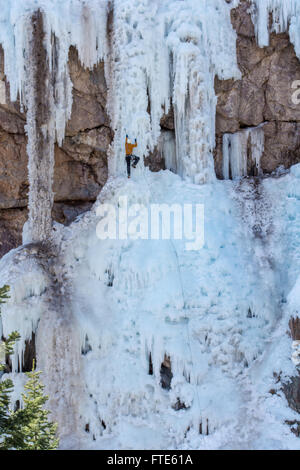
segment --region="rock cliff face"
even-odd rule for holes
[[[80,65],[76,50],[71,48],[69,58],[70,73],[73,83],[73,105],[71,118],[67,126],[65,139],[62,147],[55,146],[55,160],[54,183],[55,202],[53,209],[53,218],[61,223],[68,224],[80,213],[89,209],[106,181],[107,177],[107,151],[112,139],[112,133],[109,127],[109,121],[106,111],[106,96],[107,88],[104,75],[104,67],[101,63],[92,71],[87,71]],[[9,99],[9,84],[6,83],[3,71],[4,61],[3,49],[0,49],[0,256],[21,243],[22,228],[27,218],[28,190],[28,175],[27,164],[28,160],[26,151],[27,139],[25,130],[26,116],[21,111],[18,103],[11,103]]]
[[[264,124],[265,145],[261,161],[261,168],[264,173],[271,173],[282,165],[286,168],[300,161],[300,106],[292,102],[292,83],[300,77],[300,64],[287,34],[272,35],[269,48],[258,48],[247,1],[242,1],[239,7],[232,11],[232,23],[237,32],[237,48],[238,62],[242,75],[242,80],[215,81],[215,88],[218,99],[216,115],[216,137],[215,166],[217,177],[222,179],[222,145],[223,135]],[[91,71],[85,70],[79,63],[77,51],[71,47],[69,55],[69,64],[73,86],[73,105],[71,118],[67,125],[65,141],[60,149],[57,145],[55,151],[54,191],[55,199],[52,217],[60,223],[68,224],[80,213],[89,209],[107,180],[107,152],[113,136],[106,110],[107,88],[104,73],[104,64],[100,64]],[[0,256],[20,244],[22,227],[27,217],[28,185],[25,123],[26,119],[18,104],[10,102],[8,86],[3,72],[4,56],[0,48]],[[161,149],[157,148],[145,161],[152,171],[157,171],[167,166]],[[168,133],[170,138],[175,134],[172,108],[168,115],[161,120],[161,129]]]
[[[271,173],[281,165],[287,168],[300,161],[300,106],[292,102],[293,89],[291,84],[300,78],[300,63],[287,34],[272,34],[269,47],[259,48],[256,41],[254,28],[249,11],[249,5],[248,1],[243,1],[237,9],[232,10],[232,23],[237,33],[237,54],[238,64],[242,74],[242,79],[237,81],[230,80],[226,81],[216,80],[215,88],[218,99],[216,119],[216,137],[215,168],[218,177],[222,178],[222,138],[225,133],[235,133],[242,129],[259,126],[264,123],[265,147],[261,160],[261,168],[264,173]]]

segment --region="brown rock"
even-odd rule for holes
[[[66,136],[73,136],[82,131],[102,126],[109,126],[109,119],[106,112],[107,89],[104,72],[104,63],[100,64],[91,71],[83,68],[80,64],[77,51],[71,47],[69,57],[69,65],[70,75],[73,85],[73,99],[72,114],[66,128]]]
[[[215,83],[215,87],[218,98],[218,103],[216,113],[216,131],[217,135],[225,133],[234,133],[240,128],[239,121],[240,91],[241,83],[239,82],[234,83],[234,80],[221,81],[216,78]]]
[[[109,128],[103,126],[103,127],[84,132],[80,132],[75,136],[66,138],[62,147],[63,150],[74,159],[81,162],[96,164],[98,158],[106,158],[107,153],[109,146],[111,142],[111,132]]]
[[[25,207],[27,204],[27,195],[28,189],[27,172],[26,140],[24,135],[14,135],[0,130],[0,209],[19,207]]]
[[[283,391],[285,395],[289,405],[293,410],[299,413],[300,413],[300,375],[297,376],[293,377],[292,377],[288,383],[283,384]]]
[[[300,106],[292,102],[293,89],[292,88],[292,83],[300,77],[300,63],[291,44],[290,43],[287,47],[272,55],[270,66],[270,74],[266,89],[266,105],[265,120],[272,121],[300,121]]]
[[[5,77],[4,72],[4,53],[2,45],[0,43],[0,80],[4,80]]]
[[[159,152],[157,147],[156,147],[153,152],[151,152],[148,156],[144,158],[144,164],[149,167],[150,171],[155,172],[166,169],[165,168],[165,161],[161,153]]]
[[[10,96],[9,83],[7,83],[6,78],[4,72],[4,53],[3,49],[0,44],[0,128],[2,128],[8,132],[15,133],[24,133],[24,126],[26,119],[25,115],[20,112],[19,102],[12,103],[10,100]]]
[[[164,360],[161,365],[160,373],[161,379],[161,386],[163,389],[170,390],[171,388],[171,383],[173,376],[171,365],[171,361],[169,356],[165,355]]]
[[[22,372],[31,372],[34,366],[36,367],[37,363],[36,362],[36,348],[35,333],[32,332],[32,335],[30,340],[26,340],[25,342],[25,346],[22,364],[21,369]]]
[[[73,136],[82,131],[99,127],[104,125],[108,125],[107,117],[100,103],[96,101],[94,97],[89,95],[85,95],[75,90],[73,92],[73,98],[72,115],[67,125],[66,132],[66,136]]]
[[[6,253],[12,249],[18,247],[22,242],[22,230],[23,226],[27,219],[27,209],[9,209],[5,210],[0,210],[0,256],[2,256]]]
[[[214,160],[215,172],[218,179],[223,179],[223,153],[223,147],[222,142],[223,134],[217,134],[216,137],[216,146],[214,152]]]
[[[255,36],[254,26],[251,19],[251,16],[248,11],[251,5],[249,1],[245,0],[241,0],[240,5],[235,9],[231,9],[231,21],[234,28],[239,36],[249,38],[254,38]]]
[[[300,162],[300,123],[288,122],[270,122],[265,124],[264,128],[265,140],[265,149],[261,159],[261,167],[264,173],[270,173],[280,166],[288,168],[292,165]]]
[[[91,202],[82,203],[80,202],[78,203],[74,202],[62,203],[54,203],[53,209],[52,213],[53,219],[62,224],[68,225],[74,220],[81,214],[87,211],[92,207],[93,203]]]
[[[107,86],[105,78],[104,67],[104,63],[102,62],[100,63],[91,70],[84,68],[80,63],[77,50],[71,46],[69,54],[69,70],[74,89],[83,94],[95,96],[104,108],[106,107],[107,95]]]
[[[14,110],[9,109],[9,106],[3,105],[0,104],[0,129],[12,134],[24,134],[25,117],[22,114],[18,113]]]
[[[160,125],[161,127],[169,130],[173,130],[175,129],[174,116],[174,110],[172,104],[171,104],[170,108],[167,114],[164,114],[162,118],[161,117]]]
[[[107,88],[104,73],[104,63],[100,64],[92,70],[83,69],[79,61],[77,51],[71,47],[69,55],[69,67],[71,79],[73,83],[73,100],[72,113],[66,129],[66,137],[61,148],[55,147],[55,165],[54,182],[55,202],[70,202],[72,207],[74,201],[84,203],[94,201],[107,179],[107,152],[112,139],[112,133],[109,127],[109,120],[106,111]],[[57,207],[53,212],[54,216],[60,221],[65,220],[68,224],[73,216],[66,209],[57,211]],[[72,210],[75,218],[79,212]],[[84,204],[80,207],[86,208],[91,206]]]
[[[291,44],[287,34],[271,34],[269,47],[259,48],[256,42],[251,16],[248,10],[250,5],[247,0],[243,0],[237,8],[232,11],[232,23],[237,32],[237,61],[242,74],[242,79],[238,81],[231,80],[223,81],[216,79],[215,84],[215,89],[218,99],[216,114],[216,135],[215,168],[217,177],[222,178],[222,138],[224,133],[234,133],[246,127],[255,127],[265,122],[265,150],[261,160],[261,167],[264,173],[272,172],[282,165],[287,168],[300,161],[300,144],[299,139],[300,107],[292,102],[293,89],[291,87],[292,83],[300,77],[300,63]]]
[[[103,184],[102,184],[107,174],[107,170],[106,161],[100,160],[94,165],[75,160],[60,148],[56,147],[55,152],[55,162],[54,183],[53,188],[55,195],[55,202],[78,201],[86,201],[95,200]]]
[[[107,90],[104,73],[104,64],[100,64],[91,71],[83,68],[79,62],[76,50],[71,48],[69,58],[70,75],[74,85],[72,114],[67,126],[67,136],[61,148],[55,147],[55,157],[54,188],[56,205],[53,209],[53,215],[55,219],[63,223],[68,223],[83,211],[88,210],[107,180],[107,151],[112,139],[112,134],[109,128],[109,120],[105,110]],[[28,160],[26,150],[27,140],[24,128],[26,116],[20,113],[18,103],[9,103],[9,87],[5,80],[3,51],[0,46],[0,96],[4,99],[0,103],[0,209],[26,207],[28,202],[28,175],[27,164]],[[21,241],[20,237],[12,236],[8,233],[6,238],[3,238],[3,246],[11,248]],[[1,90],[5,92],[5,97],[1,94]],[[6,242],[7,236],[12,242]],[[16,230],[17,225],[13,225],[13,230]]]
[[[293,341],[300,340],[300,318],[298,317],[294,318],[291,318],[289,322],[289,326],[291,331],[291,334]]]

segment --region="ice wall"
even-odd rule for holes
[[[28,22],[34,11],[40,8],[43,13],[45,35],[44,40],[53,86],[53,104],[50,110],[56,137],[59,144],[63,141],[66,122],[70,116],[72,101],[72,86],[68,72],[68,52],[71,45],[77,47],[81,62],[87,67],[92,67],[100,60],[105,59],[107,80],[109,85],[109,110],[115,135],[109,166],[111,174],[124,173],[124,144],[125,134],[138,139],[140,156],[148,154],[157,145],[160,133],[160,120],[164,112],[168,112],[171,96],[175,110],[177,170],[180,175],[189,180],[197,183],[213,180],[214,174],[212,151],[215,144],[215,115],[216,97],[214,91],[214,78],[216,74],[221,78],[239,77],[236,59],[235,34],[230,23],[230,9],[237,4],[236,0],[229,5],[223,0],[206,0],[198,3],[191,0],[184,2],[173,0],[113,0],[94,0],[83,2],[79,0],[25,1],[20,4],[15,0],[9,0],[0,13],[0,39],[5,51],[5,72],[10,85],[12,101],[19,96],[26,107],[29,91],[25,85],[30,82],[26,54],[29,35]]]
[[[217,74],[221,79],[234,78],[239,78],[240,74],[236,62],[236,37],[231,25],[230,16],[230,9],[238,2],[234,2],[229,6],[226,2],[212,1],[196,2],[190,1],[183,4],[177,1],[173,5],[174,15],[171,22],[168,43],[172,52],[174,85],[173,92],[173,101],[175,113],[177,159],[179,163],[179,174],[196,183],[211,181],[214,177],[212,150],[215,145],[215,109],[217,100],[214,91],[214,79]]]
[[[245,176],[258,176],[260,173],[260,160],[264,150],[264,134],[263,125],[254,128],[250,128],[231,134],[224,134],[223,139],[223,178],[226,179],[232,178],[233,179]]]
[[[298,0],[252,0],[252,16],[258,41],[260,47],[269,46],[269,35],[272,30],[276,33],[289,32],[291,41],[294,45],[297,56],[300,58],[300,4]],[[272,15],[272,20],[271,31],[269,28],[270,12]]]
[[[123,171],[124,136],[127,132],[132,139],[137,137],[139,144],[139,152],[143,156],[157,144],[160,131],[159,123],[163,113],[168,111],[171,96],[175,112],[177,172],[186,179],[198,183],[210,181],[214,178],[214,173],[212,152],[215,144],[215,115],[216,97],[214,91],[214,78],[216,74],[221,78],[239,78],[240,74],[236,63],[236,37],[230,22],[230,10],[237,2],[228,5],[222,0],[195,2],[191,0],[184,2],[171,0],[159,1],[116,0],[113,4],[111,49],[112,59],[110,105],[113,127],[116,133],[112,153],[114,157],[114,172]]]
[[[15,328],[21,332],[22,340],[14,358],[13,369],[22,358],[24,340],[38,327],[37,346],[41,368],[47,373],[52,407],[57,410],[61,434],[66,437],[88,428],[82,445],[106,448],[201,448],[258,448],[263,445],[279,448],[296,446],[294,437],[284,423],[287,418],[294,419],[280,397],[281,383],[274,379],[273,372],[283,370],[288,377],[295,372],[288,352],[287,321],[272,335],[279,319],[288,289],[287,282],[292,270],[299,271],[295,260],[299,253],[294,244],[300,174],[263,180],[261,194],[246,178],[241,184],[219,181],[212,185],[194,186],[169,172],[147,173],[136,181],[112,177],[99,196],[97,204],[108,202],[119,208],[119,197],[127,197],[130,204],[143,203],[146,209],[151,204],[206,204],[205,246],[198,252],[186,252],[183,240],[98,240],[96,206],[69,227],[56,227],[59,234],[56,239],[60,257],[49,261],[49,252],[45,253],[43,266],[31,262],[33,254],[23,248],[9,254],[0,263],[1,280],[12,285],[12,300],[3,307],[2,327],[5,335]],[[68,73],[68,51],[71,43],[78,48],[81,62],[89,68],[104,57],[109,88],[109,110],[115,135],[110,158],[111,176],[124,172],[124,133],[138,138],[140,156],[160,144],[168,166],[173,166],[184,179],[198,183],[215,179],[211,152],[214,145],[215,106],[214,75],[224,78],[238,77],[235,54],[235,36],[230,23],[230,9],[238,3],[219,0],[186,1],[114,0],[108,10],[106,1],[45,0],[11,1],[4,4],[0,14],[0,41],[4,44],[6,74],[11,84],[12,98],[20,95],[22,103],[32,112],[28,133],[34,145],[39,131],[46,146],[44,156],[53,149],[54,139],[63,140],[65,123],[70,113],[72,85]],[[51,81],[46,127],[36,123],[37,115],[35,88],[28,80],[36,77],[34,55],[29,48],[36,47],[31,19],[38,5],[43,10],[45,61]],[[258,170],[263,144],[261,128],[226,136],[224,176],[247,174],[249,157]],[[177,141],[175,156],[173,136],[160,133],[160,119],[173,98]],[[39,150],[29,147],[30,161],[42,187],[53,171],[53,160],[50,152],[45,171],[39,172]],[[173,377],[170,392],[161,387],[160,368],[166,354],[170,359]],[[41,260],[39,248],[34,247],[38,264]],[[287,268],[278,269],[280,258]]]

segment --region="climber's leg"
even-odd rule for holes
[[[126,156],[127,169],[127,173],[129,179],[130,177],[130,170],[131,156],[129,155],[130,156]]]
[[[132,163],[133,168],[136,168],[136,166],[140,159],[138,156],[133,155],[133,165]]]

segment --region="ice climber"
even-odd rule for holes
[[[135,139],[135,143],[133,145],[128,137],[128,135],[126,135],[125,146],[126,155],[127,171],[128,178],[130,178],[130,173],[131,167],[130,169],[131,161],[132,160],[133,160],[132,165],[133,168],[136,168],[137,163],[139,162],[140,158],[132,154],[133,149],[136,147],[137,147],[137,139]]]

